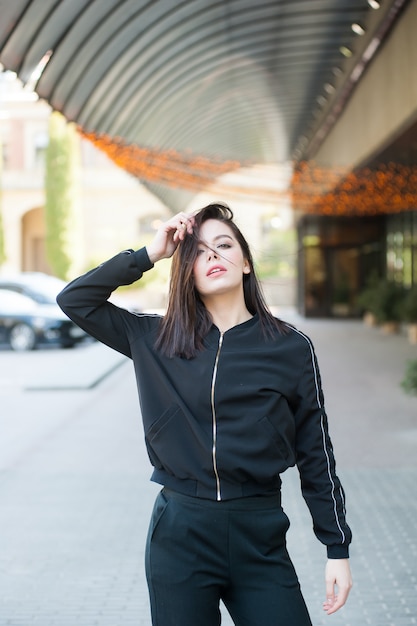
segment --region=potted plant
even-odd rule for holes
[[[385,279],[381,279],[373,283],[359,296],[359,304],[374,315],[376,321],[381,327],[384,332],[389,333],[398,332],[399,326],[402,319],[402,303],[404,295],[403,287],[394,282]]]
[[[417,358],[416,360],[412,360],[407,363],[404,379],[402,380],[401,385],[405,391],[409,394],[417,394]]]
[[[333,295],[333,300],[332,311],[334,315],[339,316],[345,316],[349,315],[350,309],[350,288],[348,278],[346,275],[340,278],[339,282],[335,285]]]
[[[377,286],[375,294],[375,314],[378,322],[385,333],[391,333],[398,332],[402,318],[401,309],[404,296],[404,292],[403,287],[392,281],[382,280]]]
[[[415,344],[417,343],[417,285],[415,285],[406,292],[402,304],[402,318],[408,325],[408,335],[410,343]]]
[[[366,325],[371,326],[377,326],[377,321],[376,316],[374,311],[376,298],[375,300],[377,287],[379,280],[374,274],[368,281],[365,288],[360,292],[357,298],[357,305],[363,313],[363,320]]]

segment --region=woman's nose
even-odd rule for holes
[[[213,250],[209,248],[208,249],[207,256],[207,260],[211,260],[212,258],[216,258],[218,257],[217,253]]]

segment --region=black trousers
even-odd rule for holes
[[[236,626],[312,626],[295,571],[287,552],[285,538],[289,525],[288,519],[281,507],[279,495],[243,498],[220,502],[186,496],[164,489],[157,496],[149,528],[146,551],[146,571],[150,597],[153,626],[219,626],[221,622],[219,604],[222,599]]]

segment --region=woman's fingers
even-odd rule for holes
[[[326,567],[326,599],[323,605],[324,611],[329,615],[336,612],[345,604],[352,586],[352,580],[349,563],[349,559],[328,559]]]
[[[176,222],[176,230],[181,240],[185,237],[187,233],[192,235],[194,223],[194,218],[184,213],[180,213],[174,218]]]
[[[171,257],[179,243],[189,234],[193,234],[194,221],[194,217],[182,212],[177,214],[168,220],[162,223],[157,232],[153,241],[147,247],[149,258],[153,263],[163,258],[167,258]]]

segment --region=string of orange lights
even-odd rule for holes
[[[288,191],[280,191],[272,188],[246,185],[242,186],[226,184],[219,181],[219,177],[248,165],[232,160],[222,161],[187,153],[180,153],[174,150],[160,150],[128,144],[120,138],[113,138],[107,135],[89,132],[79,129],[81,136],[90,141],[120,167],[140,180],[156,183],[170,187],[201,191],[208,189],[223,197],[232,195],[253,198],[278,204],[282,197],[290,195],[293,208],[300,213],[341,216],[348,215],[372,215],[398,213],[417,209],[417,167],[394,163],[382,164],[375,168],[364,168],[354,172],[341,168],[325,168],[310,162],[299,163],[294,170]]]
[[[365,215],[388,214],[417,210],[417,167],[404,165],[396,163],[381,164],[374,168],[363,168],[353,172],[340,169],[318,167],[311,163],[304,162],[297,167],[293,174],[291,184],[293,201],[293,205],[302,212],[326,215]]]
[[[123,169],[141,180],[158,183],[172,187],[192,189],[201,189],[213,182],[222,175],[231,171],[239,169],[242,165],[236,161],[215,161],[206,157],[183,153],[172,150],[164,151],[125,143],[122,139],[109,137],[108,135],[86,132],[80,129],[81,136],[91,141],[95,146],[101,150],[114,162]]]

